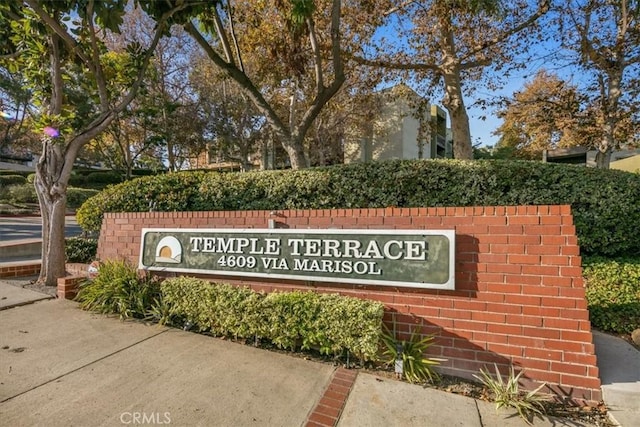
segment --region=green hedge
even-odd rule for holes
[[[35,188],[33,184],[23,184],[21,185],[16,185],[9,187],[8,192],[8,196],[11,201],[17,203],[38,203],[38,200]]]
[[[168,315],[177,323],[187,322],[199,332],[208,331],[217,335],[230,335],[240,338],[260,337],[268,340],[281,348],[292,349],[299,347],[303,349],[316,348],[323,354],[341,354],[345,349],[363,360],[376,359],[382,328],[383,307],[382,303],[332,294],[319,294],[312,292],[277,292],[266,295],[244,288],[223,284],[212,284],[204,280],[186,277],[179,277],[165,280],[161,286],[162,302]]]
[[[120,183],[124,180],[122,176],[119,172],[113,171],[102,171],[98,172],[92,172],[86,176],[86,183],[107,184],[115,184]]]
[[[600,330],[618,333],[630,333],[634,330],[640,328],[640,258],[633,259],[629,258],[617,259],[592,258],[586,259],[583,272],[586,282],[586,294],[592,325]]]
[[[17,175],[22,176],[26,178],[28,175],[32,173],[33,172],[26,171],[6,170],[0,170],[0,176],[15,175]]]
[[[87,201],[78,212],[78,222],[87,231],[99,231],[103,212],[140,212],[149,210],[170,211],[306,209],[453,206],[571,204],[583,254],[618,255],[640,253],[640,176],[627,172],[558,164],[504,160],[453,161],[449,160],[398,161],[343,165],[297,171],[278,171],[239,173],[224,173],[183,172],[137,179],[109,188]]]
[[[13,185],[6,188],[3,192],[3,196],[16,203],[38,203],[38,199],[35,188],[33,184],[26,183],[26,184]],[[96,190],[70,187],[67,190],[67,206],[71,208],[78,208],[86,202],[90,198],[97,195],[100,191]]]
[[[99,192],[98,190],[82,188],[77,188],[69,187],[67,190],[67,203],[68,207],[72,208],[76,208],[80,207],[90,198],[97,195]]]
[[[21,185],[27,183],[27,179],[24,177],[25,176],[12,174],[13,175],[0,175],[0,186],[19,185]]]
[[[72,174],[69,179],[69,185],[76,187],[84,187],[87,183],[87,179],[86,175],[76,174]]]
[[[66,262],[75,263],[89,263],[96,259],[98,240],[96,239],[80,237],[72,237],[65,240],[65,254]]]
[[[103,212],[141,212],[148,211],[152,208],[159,211],[188,211],[192,201],[197,195],[204,173],[194,173],[185,172],[162,175],[144,177],[126,182],[106,189],[85,202],[77,212],[77,220],[85,231],[100,231]]]

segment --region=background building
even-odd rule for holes
[[[542,157],[543,162],[559,163],[585,165],[591,167],[596,167],[596,157],[597,151],[586,147],[572,147],[570,148],[560,148],[552,150],[544,150]],[[632,172],[636,172],[640,170],[640,149],[621,149],[611,153],[610,169],[617,169]]]
[[[447,131],[447,113],[439,107],[431,104],[405,85],[398,85],[380,92],[376,96],[377,105],[371,106],[379,111],[372,115],[374,119],[364,127],[362,131],[345,140],[344,153],[344,163],[394,159],[410,159],[453,158],[453,145]]]

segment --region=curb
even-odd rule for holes
[[[55,299],[55,297],[48,295],[42,294],[44,295],[40,298],[26,301],[22,301],[9,305],[0,307],[0,311],[3,311],[15,308],[33,304],[38,302],[50,300]]]

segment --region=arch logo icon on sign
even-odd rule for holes
[[[155,258],[156,262],[171,263],[180,263],[182,258],[182,247],[179,241],[175,237],[171,236],[166,236],[159,241],[156,250],[156,254]]]

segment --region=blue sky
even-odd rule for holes
[[[526,61],[518,58],[521,62],[526,63],[526,68],[518,71],[512,71],[507,79],[502,75],[497,74],[489,68],[485,69],[488,77],[501,82],[501,88],[497,90],[491,90],[487,88],[480,82],[469,82],[477,85],[472,95],[466,95],[464,99],[470,123],[470,129],[473,145],[480,144],[481,146],[494,145],[498,142],[499,136],[493,134],[502,123],[502,119],[498,118],[496,114],[496,108],[487,104],[484,110],[474,105],[477,100],[491,101],[500,98],[511,98],[516,91],[522,90],[525,84],[533,79],[537,72],[542,69],[555,73],[569,82],[574,82],[580,76],[574,75],[575,71],[566,67],[566,63],[557,60],[558,45],[556,41],[548,40],[541,44],[533,45],[531,53],[534,59]],[[394,44],[397,49],[411,50],[406,42],[395,37],[397,33],[393,29],[394,25],[401,25],[405,28],[408,24],[405,20],[401,23],[392,15],[388,24],[378,29],[373,39],[374,46],[378,44],[384,39]],[[428,98],[431,104],[442,106],[442,82],[437,90],[430,94],[420,87],[420,83],[405,82],[410,86],[414,88],[419,94]],[[371,49],[370,55],[375,56],[375,49]],[[386,86],[394,83],[387,82]],[[556,60],[551,59],[553,55]],[[450,127],[450,120],[447,125]]]
[[[571,67],[562,61],[545,58],[545,53],[558,50],[552,46],[539,46],[536,51],[540,58],[529,63],[525,69],[513,74],[506,82],[504,86],[499,90],[491,92],[484,88],[478,87],[475,96],[465,98],[465,105],[467,105],[470,124],[470,129],[473,143],[476,144],[477,140],[481,141],[483,146],[496,144],[500,137],[492,134],[502,124],[502,120],[496,116],[496,108],[489,106],[485,111],[473,106],[474,100],[479,98],[488,99],[499,97],[512,98],[514,93],[523,89],[525,84],[531,82],[538,71],[543,70],[557,74],[562,79],[569,83],[580,87],[586,84],[587,76],[575,67]],[[480,116],[485,116],[487,120],[482,120]],[[437,103],[437,99],[433,99],[432,103]]]
[[[479,88],[475,97],[469,97],[465,98],[465,104],[467,105],[470,124],[470,130],[473,144],[481,143],[481,147],[489,145],[494,146],[499,141],[499,136],[493,134],[502,123],[502,119],[498,118],[496,114],[496,108],[492,106],[488,106],[486,111],[472,105],[475,98],[482,98],[492,100],[489,98],[502,96],[511,98],[514,92],[521,90],[528,79],[529,73],[525,75],[520,75],[510,78],[507,84],[501,90],[489,92],[485,89]],[[438,104],[436,99],[431,102]],[[484,121],[481,117],[485,117]]]

